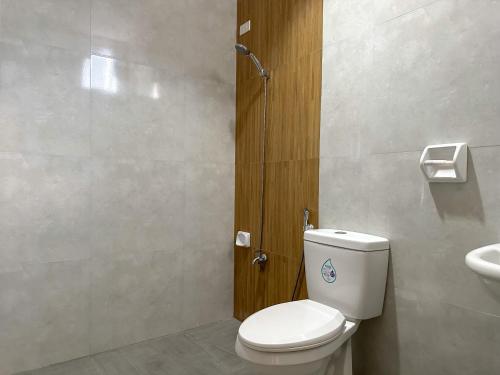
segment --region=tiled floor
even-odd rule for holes
[[[213,375],[229,374],[244,375],[249,375],[253,373],[249,368],[235,353],[234,344],[238,328],[240,323],[234,319],[210,324],[176,334],[165,336],[107,352],[55,365],[41,369],[25,372],[17,375],[123,375]]]

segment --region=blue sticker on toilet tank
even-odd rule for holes
[[[329,260],[325,261],[322,267],[321,272],[323,278],[327,283],[331,283],[335,282],[336,278],[336,271],[332,264],[331,259],[327,259]]]

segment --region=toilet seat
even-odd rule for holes
[[[355,321],[347,320],[345,324],[342,332],[339,336],[327,343],[311,348],[299,350],[277,352],[257,350],[243,344],[238,334],[236,340],[235,349],[238,356],[258,366],[301,366],[307,363],[311,363],[327,357],[331,355],[350,339],[350,338],[356,331],[359,325],[359,321]],[[284,373],[280,370],[277,374]]]
[[[263,352],[289,352],[306,350],[324,345],[334,340],[343,333],[346,320],[341,312],[333,308],[311,300],[300,300],[271,306],[256,313],[245,320],[239,328],[238,337],[241,344],[251,349]]]

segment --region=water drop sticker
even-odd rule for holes
[[[324,263],[322,267],[321,272],[323,278],[327,283],[331,283],[335,282],[336,278],[336,271],[332,264],[331,259],[327,259]]]

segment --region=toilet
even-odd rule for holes
[[[235,345],[236,353],[245,360],[251,363],[255,374],[320,375],[352,375],[351,337],[357,330],[361,321],[379,316],[382,312],[387,274],[389,247],[389,241],[381,237],[349,231],[330,229],[317,229],[304,232],[304,251],[306,276],[309,299],[284,303],[268,307],[251,315],[240,326]]]

